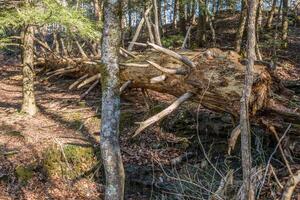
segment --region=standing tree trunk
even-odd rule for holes
[[[22,58],[23,70],[22,68],[23,74],[23,97],[22,112],[24,112],[32,116],[36,114],[38,109],[37,109],[34,92],[34,80],[35,76],[34,67],[34,30],[33,26],[28,26],[24,28],[23,37],[23,41]]]
[[[269,13],[269,15],[267,21],[266,28],[270,28],[272,27],[273,19],[276,8],[277,0],[273,0],[272,7]]]
[[[178,8],[178,4],[179,0],[174,0],[173,15],[173,28],[175,32],[177,28],[177,18]]]
[[[154,14],[155,30],[155,35],[156,43],[160,46],[162,45],[161,42],[159,27],[160,23],[159,22],[159,12],[158,14],[159,10],[158,12],[157,0],[153,0]]]
[[[247,59],[248,61],[246,66],[245,83],[243,92],[241,100],[240,115],[241,139],[241,146],[243,177],[244,192],[245,196],[245,200],[254,200],[254,194],[253,187],[251,181],[251,170],[252,166],[251,155],[251,136],[249,118],[249,103],[252,89],[253,81],[253,72],[255,57],[256,33],[255,28],[256,30],[256,15],[257,7],[256,9],[257,4],[256,0],[249,0],[248,5],[248,18],[247,41]]]
[[[180,29],[181,33],[184,34],[186,33],[185,13],[184,1],[182,0],[178,0],[179,3],[178,4],[179,17]]]
[[[94,11],[95,21],[98,22],[99,22],[101,18],[100,11],[100,5],[99,0],[93,0],[94,7]]]
[[[101,68],[102,86],[102,118],[101,122],[100,145],[103,164],[105,169],[106,181],[105,200],[124,200],[124,187],[125,177],[121,154],[119,143],[119,131],[120,109],[119,75],[118,54],[119,46],[121,41],[120,20],[119,13],[120,5],[120,1],[114,0],[106,0],[104,8],[104,24],[103,31],[102,54],[102,63],[105,65]]]
[[[201,0],[199,0],[199,10],[198,25],[197,29],[198,35],[198,43],[200,47],[204,47],[206,44],[206,37],[207,19],[208,19],[207,14],[206,7],[206,3]]]
[[[288,37],[288,0],[283,0],[282,9],[282,40],[283,44],[282,44],[284,48],[287,48],[288,42],[287,35]]]
[[[236,33],[235,44],[235,49],[239,54],[241,50],[241,46],[244,32],[246,22],[247,12],[247,0],[242,0],[242,12],[241,10],[239,25]]]

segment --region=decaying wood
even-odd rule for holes
[[[131,80],[130,88],[140,88],[153,90],[179,97],[191,90],[194,94],[190,100],[198,103],[201,101],[202,106],[211,110],[232,115],[236,119],[239,117],[240,103],[244,82],[245,73],[244,75],[245,66],[239,61],[242,60],[238,54],[232,51],[224,52],[218,49],[213,48],[208,50],[211,56],[207,56],[204,52],[194,51],[180,51],[176,53],[187,58],[194,63],[195,67],[190,69],[190,72],[186,76],[165,73],[151,65],[146,61],[149,60],[166,69],[171,69],[175,70],[183,67],[183,63],[178,59],[168,55],[160,51],[145,51],[140,54],[135,54],[137,58],[122,58],[120,61],[120,73],[121,85],[127,81]],[[253,70],[254,81],[251,94],[249,109],[251,120],[260,123],[261,117],[269,117],[272,112],[272,117],[269,122],[279,131],[283,132],[287,126],[289,122],[300,124],[299,110],[294,112],[295,107],[288,103],[293,97],[289,96],[283,96],[278,89],[279,87],[277,81],[273,81],[272,76],[265,66],[256,63]],[[99,73],[98,61],[92,59],[87,62],[87,60],[72,58],[74,59],[57,59],[53,58],[41,59],[37,65],[55,70],[72,66],[77,67],[80,71],[67,75],[72,75],[78,78],[89,73],[89,77]],[[163,72],[167,78],[164,81],[153,84],[150,80],[154,77],[161,76]],[[299,134],[299,129],[294,125],[289,132],[293,134]],[[258,111],[261,111],[257,117],[254,117]],[[275,93],[277,97],[273,98]]]
[[[90,91],[98,85],[99,81],[100,80],[96,80],[88,89],[88,90],[85,91],[80,97],[80,99],[82,99],[88,95]]]
[[[89,74],[84,74],[83,76],[78,79],[72,84],[69,86],[69,90],[70,90],[77,86],[78,84],[89,76]]]
[[[195,67],[195,64],[186,57],[179,54],[173,51],[162,47],[152,43],[148,42],[148,45],[155,49],[156,50],[164,53],[172,57],[181,61],[185,64],[190,67]]]
[[[131,80],[126,81],[125,84],[124,82],[120,88],[120,94],[122,94],[127,87],[132,83]]]
[[[166,77],[166,76],[164,73],[163,75],[157,76],[150,79],[150,83],[152,84],[159,83],[165,81]]]
[[[241,132],[240,125],[239,125],[233,129],[231,133],[230,138],[228,140],[228,155],[230,155],[232,150],[234,149],[238,138]]]
[[[155,115],[143,122],[141,122],[139,123],[140,127],[137,129],[132,137],[136,137],[138,135],[145,129],[151,125],[157,122],[165,117],[177,109],[179,106],[193,95],[191,92],[188,92],[186,93],[180,97],[169,106],[165,109],[159,113]]]
[[[80,84],[77,86],[78,89],[96,80],[101,78],[101,74],[99,73],[85,80]]]
[[[152,66],[165,73],[170,74],[185,75],[188,73],[187,70],[183,69],[184,68],[173,69],[165,68],[153,62],[147,60],[148,63],[152,65]]]
[[[298,184],[300,183],[300,170],[298,170],[292,177],[291,175],[285,186],[285,189],[282,195],[281,200],[291,200],[293,193],[293,192]]]

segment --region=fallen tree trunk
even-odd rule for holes
[[[150,51],[146,51],[139,55],[136,53],[134,58],[127,57],[120,61],[120,76],[122,84],[130,80],[130,87],[135,88],[142,88],[149,89],[179,97],[188,92],[193,94],[190,100],[200,103],[205,107],[216,112],[225,112],[230,114],[237,119],[239,115],[240,107],[240,101],[244,84],[244,74],[245,66],[240,63],[240,56],[236,53],[232,51],[224,52],[216,48],[210,49],[205,52],[193,51],[185,51],[177,52],[181,57],[180,59],[162,52]],[[295,108],[299,107],[299,104],[288,104],[292,96],[287,97],[282,95],[280,91],[283,86],[276,82],[265,66],[261,65],[255,65],[254,70],[254,82],[251,95],[249,111],[251,116],[256,116],[258,111],[260,116],[266,114],[271,117],[268,122],[276,121],[277,127],[284,126],[288,122],[300,124],[300,112],[294,112]],[[85,59],[49,59],[40,59],[38,66],[56,69],[73,66],[77,70],[69,75],[79,77],[89,73],[89,78],[99,73],[100,69],[97,58],[92,59],[88,61]],[[164,79],[155,82],[151,81],[154,77],[158,77],[164,75]],[[192,62],[192,65],[181,60],[187,60]],[[283,123],[278,125],[278,120]],[[258,118],[251,118],[253,120]]]

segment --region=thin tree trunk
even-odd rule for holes
[[[95,21],[98,22],[99,22],[101,17],[100,12],[100,5],[99,0],[93,0],[94,7],[94,11]]]
[[[255,27],[256,33],[256,43],[255,48],[256,56],[256,60],[262,60],[262,56],[260,52],[259,45],[259,37],[261,30],[260,32],[261,26],[261,16],[262,18],[261,14],[262,0],[258,0],[258,3],[256,16],[256,20],[255,24],[256,28]]]
[[[270,28],[272,27],[273,19],[276,8],[277,0],[273,0],[272,7],[269,13],[269,15],[267,21],[266,28]]]
[[[174,0],[174,5],[173,10],[174,8],[173,13],[173,29],[176,30],[177,28],[177,20],[178,6],[178,1],[180,0]]]
[[[153,0],[154,14],[155,31],[155,35],[156,43],[157,44],[160,46],[162,45],[161,40],[159,28],[159,16],[158,11],[157,0]]]
[[[247,15],[247,0],[242,0],[242,12],[241,10],[239,25],[236,33],[235,44],[235,50],[239,53],[241,50],[242,41],[245,27]]]
[[[252,166],[251,153],[251,136],[249,118],[249,103],[252,89],[253,81],[253,72],[255,57],[256,34],[255,28],[257,5],[256,0],[248,0],[248,17],[247,40],[247,55],[248,61],[246,67],[245,83],[243,93],[241,100],[240,115],[241,139],[241,146],[243,177],[244,192],[245,196],[245,200],[254,200],[254,194],[253,187],[251,181],[251,170]]]
[[[200,47],[202,47],[206,45],[206,32],[207,18],[206,3],[201,0],[199,0],[199,7],[200,15],[198,21],[198,43]]]
[[[132,14],[131,7],[132,9],[131,0],[128,0],[128,24],[129,34],[129,38],[131,38],[132,34]]]
[[[104,8],[104,24],[103,31],[102,54],[102,61],[104,65],[101,70],[102,86],[102,118],[101,122],[100,145],[102,158],[106,177],[106,181],[105,200],[124,200],[124,192],[125,176],[121,154],[119,143],[119,132],[120,110],[119,74],[118,55],[119,47],[121,40],[119,11],[121,2],[114,0],[106,0]]]
[[[282,42],[284,43],[281,45],[285,48],[287,48],[288,44],[288,37],[287,39],[288,33],[288,0],[283,0],[282,9]]]
[[[23,70],[22,68],[23,74],[23,97],[22,112],[24,112],[32,116],[36,114],[38,110],[36,104],[34,90],[34,80],[35,76],[34,67],[34,30],[33,26],[27,26],[24,31],[23,34],[23,41],[22,58]]]
[[[185,16],[184,12],[185,13],[184,3],[183,0],[178,0],[179,17],[180,29],[182,34],[185,34],[186,30]]]

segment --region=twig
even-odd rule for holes
[[[266,166],[264,175],[263,179],[259,188],[259,190],[256,196],[256,199],[259,199],[259,196],[262,188],[265,182],[268,171],[272,158],[276,152],[279,147],[281,142],[284,138],[290,129],[292,125],[291,122],[289,125],[282,136],[279,140],[274,150],[270,156]]]

